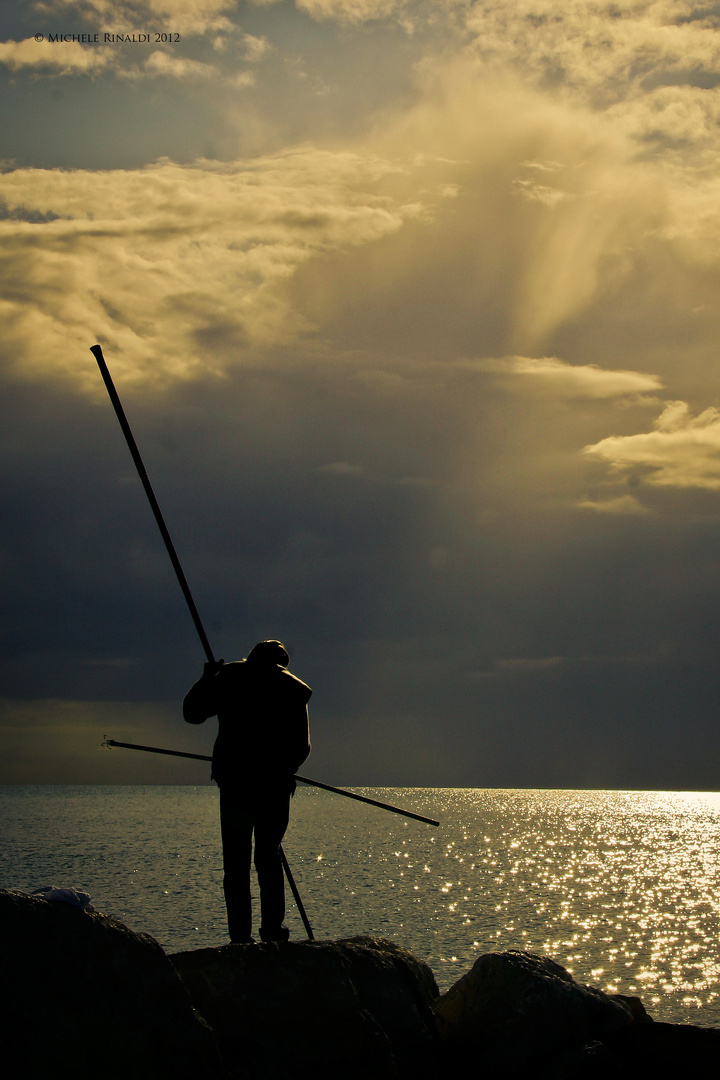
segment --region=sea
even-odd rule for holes
[[[482,953],[516,948],[552,957],[582,982],[613,992],[639,996],[654,1020],[720,1027],[720,793],[400,788],[355,788],[358,793],[440,821],[438,828],[314,788],[298,787],[283,846],[316,940],[371,935],[391,939],[428,963],[442,992],[459,979]],[[222,885],[218,792],[214,786],[5,786],[0,786],[0,887],[28,892],[46,886],[81,888],[90,894],[94,908],[152,936],[169,952],[227,944]],[[288,889],[287,923],[293,940],[304,940],[305,930]]]

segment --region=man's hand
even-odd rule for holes
[[[212,677],[217,674],[225,663],[224,659],[220,659],[215,661],[208,661],[204,664],[203,677],[208,678]]]

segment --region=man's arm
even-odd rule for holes
[[[206,662],[202,676],[191,688],[183,702],[183,714],[185,721],[191,724],[201,724],[209,717],[217,714],[218,710],[216,676],[225,662],[221,660],[216,662]]]

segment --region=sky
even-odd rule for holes
[[[90,350],[101,343],[215,654],[237,660],[263,637],[284,640],[294,672],[312,687],[310,777],[337,785],[719,790],[720,786],[720,364],[720,3],[649,0],[6,0],[0,30],[0,440],[2,648],[0,783],[206,783],[208,765],[101,747],[104,737],[209,754],[216,728],[184,725],[181,701],[205,658]]]

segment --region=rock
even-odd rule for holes
[[[472,967],[434,1006],[435,1018],[439,1038],[452,1058],[471,1062],[474,1071],[509,1077],[531,1063],[542,1062],[563,1051],[582,1048],[632,1023],[631,1009],[619,998],[613,999],[596,989],[578,984],[564,968],[548,958],[515,950],[481,955]]]
[[[429,967],[392,942],[364,937],[338,941],[233,945],[166,956],[154,938],[133,932],[114,919],[72,905],[0,890],[0,983],[4,991],[0,1019],[1,1060],[27,1080],[77,1080],[77,1076],[103,1080],[366,1080],[428,1080],[457,1073],[522,1080],[663,1080],[720,1075],[720,1030],[651,1022],[639,999],[607,994],[575,982],[566,970],[550,959],[515,951],[481,956],[468,973],[440,999]]]
[[[621,1064],[604,1043],[594,1042],[583,1047],[564,1051],[554,1056],[543,1065],[534,1064],[522,1072],[522,1078],[529,1080],[630,1080]]]
[[[651,1077],[655,1080],[677,1080],[684,1077],[711,1077],[720,1075],[720,1029],[656,1022],[651,1024],[634,1025],[606,1037],[606,1044],[613,1054],[624,1066],[628,1078]]]
[[[618,994],[609,994],[608,997],[613,1001],[620,1003],[627,1011],[633,1023],[649,1023],[653,1022],[651,1017],[646,1011],[642,1000],[636,996],[630,996]]]
[[[3,990],[0,1032],[3,1062],[25,1080],[75,1080],[83,1076],[106,1080],[223,1080],[226,1076],[212,1032],[194,1011],[179,977],[157,942],[151,936],[135,934],[115,919],[60,903],[0,889],[0,984]]]
[[[432,1071],[436,1042],[431,1007],[439,992],[429,967],[392,942],[364,937],[333,942],[296,942],[225,946],[179,953],[171,956],[194,1005],[212,1027],[229,1071],[238,1080],[299,1080],[338,1077],[348,1080],[396,1080],[403,1076],[422,1077]]]

